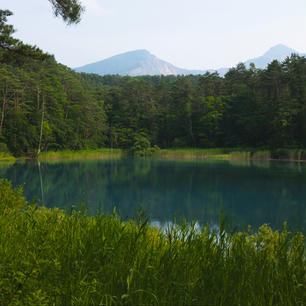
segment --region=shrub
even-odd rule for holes
[[[13,189],[11,184],[12,183],[5,179],[0,179],[0,213],[2,213],[9,210],[15,210],[20,208],[26,206],[27,202],[23,196],[23,189],[24,188],[20,187]]]
[[[136,156],[146,156],[151,155],[159,151],[159,147],[155,145],[156,146],[151,147],[151,144],[148,138],[145,136],[141,134],[140,135],[136,135],[134,138],[134,142],[132,146],[129,150],[129,153]]]

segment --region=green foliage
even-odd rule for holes
[[[14,46],[15,46],[18,41],[19,40],[15,39],[11,36],[15,31],[14,27],[11,25],[6,24],[7,22],[7,17],[11,16],[13,14],[11,11],[7,10],[0,10],[0,48],[6,49],[10,49]]]
[[[79,0],[48,0],[52,5],[55,16],[61,16],[64,21],[68,24],[76,23],[80,22],[81,15],[84,10],[84,8],[81,4]]]
[[[5,179],[0,179],[0,215],[2,215],[8,210],[15,210],[20,208],[26,206],[26,201],[24,197],[23,196],[23,191],[22,187],[16,188],[17,189],[12,189],[12,187],[11,182]]]
[[[101,76],[92,74],[76,73],[64,66],[57,63],[54,58],[35,47],[28,46],[19,41],[11,41],[11,35],[14,31],[13,27],[5,22],[12,12],[0,10],[0,38],[7,47],[1,47],[0,55],[0,142],[6,144],[10,152],[16,156],[36,156],[40,151],[93,150],[106,147],[123,149],[136,155],[150,155],[159,148],[234,148],[231,152],[249,152],[247,148],[254,149],[242,157],[267,158],[269,154],[257,151],[274,151],[279,148],[302,150],[306,147],[306,87],[306,58],[294,55],[280,63],[274,60],[264,71],[251,66],[248,70],[242,63],[230,70],[223,78],[216,73],[209,73],[199,76],[145,76],[141,77]],[[62,6],[67,4],[67,11],[71,6],[80,5],[78,1],[51,1],[60,10]],[[300,160],[305,154],[301,151],[293,154],[294,159]],[[270,157],[282,156],[276,152]]]
[[[151,147],[151,144],[149,140],[145,135],[141,134],[135,136],[133,145],[132,146],[129,150],[129,151],[132,155],[139,156],[146,156],[151,155],[158,152],[160,150],[156,145],[153,147]]]
[[[123,223],[116,213],[110,216],[100,215],[91,218],[78,211],[73,211],[69,215],[57,209],[28,207],[14,214],[0,214],[0,231],[1,235],[0,252],[0,304],[13,306],[54,305],[58,306],[75,305],[191,305],[245,305],[246,301],[253,306],[263,306],[304,305],[306,297],[306,279],[305,238],[301,233],[290,234],[285,227],[282,232],[274,231],[265,224],[256,232],[240,232],[231,234],[225,231],[223,224],[219,230],[199,229],[193,224],[173,224],[164,229],[150,227],[148,221],[143,217]],[[21,206],[14,204],[21,196],[19,191],[9,191],[9,184],[3,181],[0,185],[0,194],[6,197],[5,207]]]
[[[114,157],[121,157],[123,154],[122,150],[118,149],[114,149],[104,148],[106,149],[90,150],[86,150],[72,151],[68,150],[62,151],[52,151],[44,152],[39,155],[39,159],[43,160],[46,159],[50,160],[51,159],[80,158],[93,158]]]
[[[0,161],[3,160],[13,160],[15,159],[10,153],[6,144],[1,142],[0,143]]]
[[[249,159],[258,160],[270,160],[272,155],[271,151],[267,150],[259,150],[252,148],[220,148],[200,149],[194,148],[196,149],[183,149],[175,149],[161,150],[160,154],[163,156],[183,157],[206,158],[222,159],[245,160],[251,160]],[[297,154],[300,158],[296,159],[301,161],[301,157],[304,151],[302,150],[296,150]]]

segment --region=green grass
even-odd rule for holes
[[[232,160],[270,160],[274,159],[278,160],[301,161],[306,161],[306,150],[300,149],[287,149],[263,150],[248,148],[250,149],[236,148],[210,148],[206,149],[196,148],[175,148],[173,149],[161,149],[156,155],[163,158],[174,158],[187,159],[191,158]],[[37,159],[44,160],[78,159],[81,158],[106,158],[121,157],[128,154],[124,150],[118,149],[102,148],[104,149],[71,151],[72,150],[42,152]],[[0,160],[13,161],[16,159],[8,153],[0,153]]]
[[[253,152],[252,157],[252,159],[257,160],[270,160],[271,158],[271,152],[268,150],[259,150],[261,151],[257,151]]]
[[[180,148],[175,149],[164,149],[160,151],[159,156],[166,158],[201,158],[214,159],[237,160],[270,160],[274,159],[279,160],[304,161],[306,160],[306,150],[300,149],[286,149],[264,150],[249,148],[244,149],[240,148],[216,148],[204,149]]]
[[[160,155],[162,157],[169,158],[173,157],[182,158],[199,158],[210,159],[239,160],[247,160],[251,158],[251,152],[244,150],[237,149],[233,148],[219,148],[199,149],[183,148],[181,149],[169,149],[161,150]]]
[[[297,161],[306,160],[306,149],[291,149],[283,148],[280,148],[276,149],[271,152],[271,156],[273,159],[288,160],[295,160]]]
[[[150,227],[148,221],[141,218],[123,223],[117,214],[91,217],[82,212],[74,211],[69,214],[58,209],[38,208],[32,205],[28,205],[22,195],[22,189],[12,189],[8,181],[0,180],[0,305],[13,306],[54,306],[137,305],[150,305],[175,306],[186,305],[247,306],[304,306],[306,298],[306,279],[305,238],[301,233],[291,234],[284,228],[282,232],[274,231],[265,224],[256,233],[244,232],[230,234],[223,230],[222,222],[218,232],[206,228],[199,230],[193,225],[184,223],[165,230]]]
[[[176,148],[172,149],[161,149],[158,155],[163,158],[167,158],[192,159],[196,158],[201,159],[230,159],[229,154],[229,149],[219,148],[202,149],[198,148]]]
[[[67,159],[88,158],[103,158],[114,157],[118,157],[122,156],[122,150],[118,149],[102,148],[104,149],[90,150],[85,150],[73,151],[67,150],[63,151],[59,151],[53,152],[55,151],[42,152],[39,156],[38,158],[42,160],[45,159]]]
[[[9,153],[1,152],[0,153],[0,162],[3,161],[7,162],[7,161],[11,162],[16,160],[16,158]]]

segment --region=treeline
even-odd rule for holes
[[[41,151],[70,149],[74,150],[107,147],[128,149],[142,147],[157,146],[161,148],[184,147],[193,147],[206,148],[211,147],[296,148],[306,147],[306,58],[294,55],[282,62],[274,61],[264,70],[256,69],[253,64],[248,70],[243,64],[239,64],[222,77],[215,73],[193,76],[158,76],[124,77],[116,75],[101,76],[90,74],[80,74],[56,62],[54,58],[38,49],[27,46],[15,52],[0,47],[0,149],[7,149],[15,155],[31,154],[35,155]]]

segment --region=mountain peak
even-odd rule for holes
[[[77,72],[96,73],[101,75],[110,74],[129,75],[133,76],[142,75],[155,75],[184,74],[185,70],[176,67],[171,64],[166,62],[159,59],[155,56],[145,49],[139,49],[131,51],[116,55],[98,62],[86,65],[75,69]]]
[[[137,50],[128,51],[114,56],[129,56],[133,55],[142,56],[153,56],[148,50],[144,49],[135,49]]]
[[[277,44],[269,49],[263,56],[270,57],[280,57],[287,56],[293,53],[300,54],[297,51],[282,44]]]
[[[136,50],[125,52],[128,53],[135,53],[144,54],[148,54],[152,55],[148,50],[144,49],[136,49]]]
[[[287,57],[290,57],[292,53],[296,54],[303,55],[295,50],[288,47],[282,44],[277,44],[271,48],[261,56],[253,59],[251,59],[245,62],[246,67],[248,68],[250,64],[250,63],[254,63],[257,68],[263,68],[267,67],[268,64],[274,60],[278,60],[280,62],[284,61]]]

